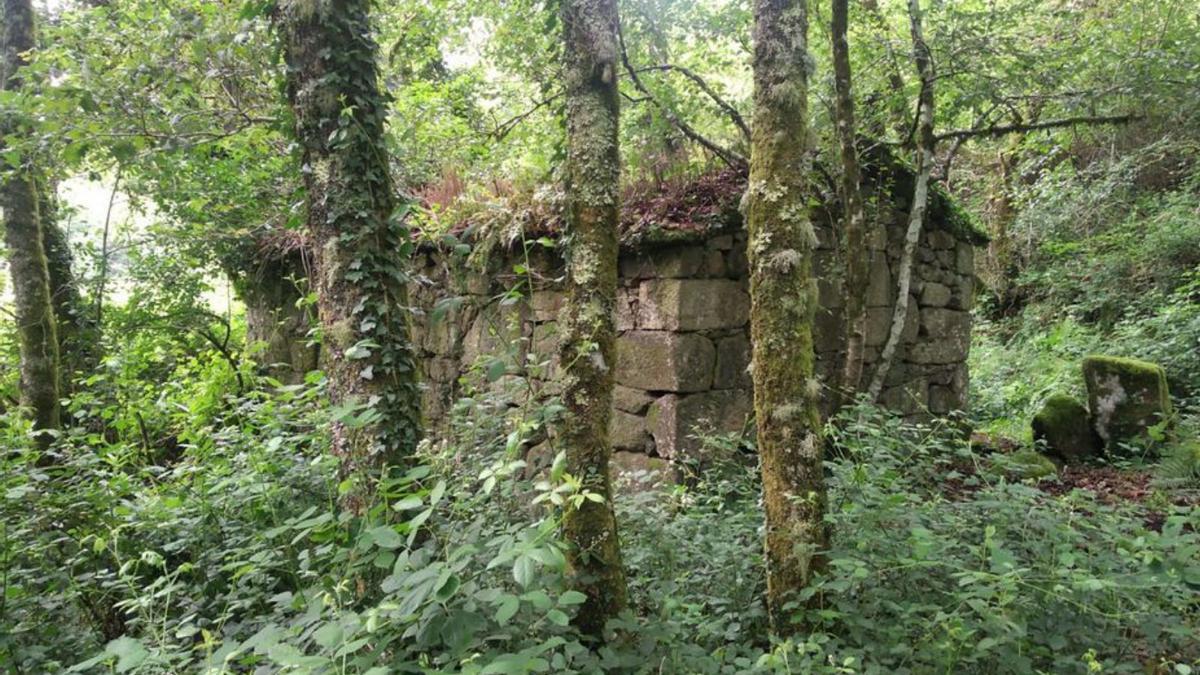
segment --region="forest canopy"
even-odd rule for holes
[[[0,60],[0,493],[0,671],[30,673],[1190,673],[1200,667],[1200,14],[1192,3],[1120,0],[4,0]]]

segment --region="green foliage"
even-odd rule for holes
[[[839,447],[847,458],[832,465],[831,517],[837,527],[830,576],[810,592],[823,598],[823,607],[806,615],[824,629],[794,647],[816,665],[818,657],[834,656],[827,663],[851,665],[854,672],[1033,672],[1088,672],[1089,658],[1112,672],[1137,672],[1139,649],[1155,660],[1178,653],[1195,654],[1196,615],[1194,603],[1197,543],[1188,530],[1196,524],[1194,509],[1174,508],[1160,533],[1145,529],[1136,508],[1105,506],[1083,491],[1055,500],[1032,486],[987,481],[962,470],[979,462],[953,430],[907,426],[866,410],[851,410],[840,425]],[[957,475],[971,495],[948,491],[946,482]]]
[[[1168,666],[1200,657],[1193,593],[1200,585],[1194,511],[1169,509],[1161,531],[1149,530],[1135,507],[1105,505],[1082,491],[1060,498],[975,471],[988,463],[970,452],[954,421],[916,427],[869,408],[853,408],[830,426],[831,568],[809,591],[823,598],[818,610],[796,612],[814,629],[797,642],[772,643],[765,639],[757,471],[737,440],[712,439],[709,467],[687,487],[619,494],[617,503],[634,607],[611,626],[628,635],[595,652],[574,635],[569,621],[582,597],[564,587],[559,525],[563,511],[582,498],[559,457],[533,480],[522,447],[554,409],[513,407],[503,395],[481,395],[458,403],[455,431],[423,449],[424,463],[379,485],[376,504],[361,519],[338,514],[320,383],[238,395],[218,358],[180,377],[213,391],[217,405],[182,405],[199,399],[192,386],[160,393],[164,407],[180,411],[162,423],[181,441],[177,455],[148,452],[135,440],[109,442],[75,429],[60,442],[56,464],[35,470],[30,450],[5,456],[0,554],[6,571],[0,665],[39,673],[106,668],[139,673],[292,669],[307,672],[650,672],[703,673],[800,672],[1087,672],[1090,661],[1112,672],[1134,671],[1142,658]],[[15,423],[2,429],[12,447],[28,447]]]

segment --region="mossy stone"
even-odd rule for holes
[[[1108,356],[1093,355],[1085,358],[1082,367],[1094,428],[1108,450],[1115,448],[1119,443],[1144,439],[1148,428],[1172,417],[1172,408],[1164,369],[1157,364],[1133,359]]]
[[[1033,450],[1022,450],[1010,455],[997,455],[997,466],[1010,478],[1038,480],[1057,476],[1058,468],[1051,459]]]
[[[1044,443],[1047,454],[1069,462],[1080,461],[1097,454],[1100,448],[1100,441],[1092,425],[1087,407],[1083,404],[1067,394],[1058,393],[1047,398],[1031,423],[1034,442],[1040,441]]]

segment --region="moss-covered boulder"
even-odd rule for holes
[[[999,470],[1011,479],[1024,480],[1034,480],[1038,481],[1057,476],[1058,469],[1054,462],[1044,455],[1032,450],[1022,450],[1008,455],[996,455],[994,461]]]
[[[1101,443],[1091,423],[1088,407],[1067,394],[1059,393],[1048,397],[1031,422],[1034,442],[1043,442],[1048,455],[1070,462],[1082,461],[1099,453]]]
[[[1113,449],[1120,443],[1145,439],[1147,428],[1171,418],[1172,410],[1165,371],[1161,366],[1148,362],[1127,358],[1093,355],[1084,359],[1082,368],[1088,395],[1088,401],[1095,430],[1108,449]]]

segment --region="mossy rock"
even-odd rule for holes
[[[1129,358],[1093,355],[1085,358],[1082,367],[1094,429],[1108,450],[1112,450],[1124,442],[1134,442],[1148,439],[1147,431],[1151,426],[1170,420],[1173,412],[1164,368],[1156,364]]]
[[[1044,443],[1048,455],[1070,462],[1082,461],[1099,453],[1101,443],[1092,425],[1088,409],[1085,405],[1067,394],[1058,393],[1047,398],[1031,423],[1034,441]]]
[[[997,455],[995,459],[996,466],[1007,476],[1014,479],[1027,480],[1040,480],[1057,476],[1058,467],[1051,459],[1033,450],[1023,450],[1007,455]]]

